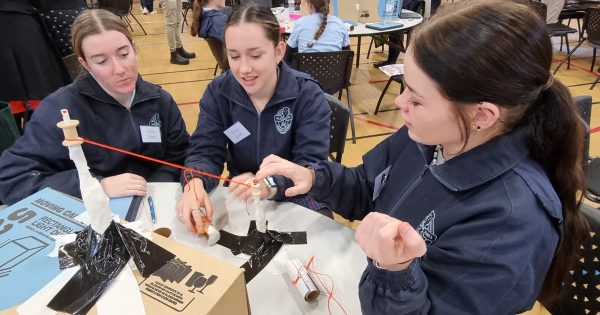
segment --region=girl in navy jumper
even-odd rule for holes
[[[225,0],[195,0],[193,6],[193,11],[192,24],[190,30],[191,35],[194,36],[198,35],[199,37],[206,38],[210,37],[217,39],[224,43],[224,30],[227,21],[232,12],[232,8],[225,5]]]
[[[529,310],[537,299],[548,307],[556,297],[585,231],[585,220],[579,211],[583,190],[582,154],[585,130],[568,89],[551,75],[552,49],[545,23],[528,6],[506,1],[479,1],[455,3],[452,11],[437,14],[414,35],[405,58],[405,78],[407,89],[395,99],[406,125],[363,156],[363,165],[352,168],[329,162],[314,163],[307,169],[273,155],[265,159],[256,178],[278,173],[291,178],[296,185],[285,192],[287,196],[308,192],[346,218],[363,220],[356,231],[356,240],[369,259],[359,285],[359,295],[363,314],[514,314]],[[506,66],[519,63],[520,68]]]
[[[303,165],[327,159],[329,140],[330,107],[319,85],[307,75],[289,68],[282,60],[286,44],[280,41],[279,24],[270,9],[255,5],[238,8],[230,19],[225,30],[225,41],[230,69],[209,84],[200,102],[200,113],[197,127],[190,140],[191,146],[185,166],[213,174],[221,174],[226,161],[229,175],[234,180],[242,183],[253,177],[263,159],[270,154],[278,154]],[[191,211],[204,207],[211,218],[212,207],[207,194],[216,187],[218,181],[212,178],[184,173],[184,191],[177,209],[180,220],[192,231],[201,230],[201,220],[200,211]],[[263,185],[262,198],[284,200],[283,190],[292,182],[281,176],[275,176],[269,180],[278,187],[270,190]],[[239,197],[245,199],[250,197],[246,186],[233,184],[228,187]],[[294,201],[316,210],[325,207],[310,198],[304,197]]]
[[[138,73],[133,38],[126,25],[119,17],[105,10],[84,10],[75,20],[71,28],[73,45],[81,64],[88,72],[71,84],[56,91],[44,99],[27,124],[24,133],[11,148],[5,151],[0,158],[0,202],[11,204],[45,187],[50,187],[74,196],[80,196],[79,182],[75,166],[69,157],[69,152],[61,143],[64,138],[61,130],[56,127],[56,123],[61,120],[60,108],[68,109],[71,117],[80,121],[78,132],[82,137],[174,163],[184,163],[189,137],[179,110],[170,94],[153,84],[144,81]],[[85,144],[83,148],[92,174],[99,178],[106,194],[110,197],[146,195],[146,181],[176,181],[180,178],[178,170]],[[156,132],[154,137],[146,137],[152,132]]]

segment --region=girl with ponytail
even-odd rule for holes
[[[198,35],[199,37],[206,38],[210,37],[217,39],[224,43],[224,30],[228,19],[232,12],[232,8],[225,5],[225,0],[194,0],[192,11],[192,24],[190,30],[190,34],[194,36]]]
[[[546,307],[559,297],[563,279],[577,255],[577,249],[586,232],[586,222],[579,210],[584,189],[582,158],[585,130],[568,89],[551,75],[552,49],[545,22],[526,5],[504,0],[462,1],[435,15],[414,34],[404,59],[406,90],[395,100],[406,125],[363,156],[363,165],[351,169],[332,162],[316,162],[308,168],[297,166],[276,156],[266,157],[256,178],[277,174],[293,179],[295,185],[286,192],[287,196],[307,192],[345,218],[362,220],[356,232],[356,239],[368,258],[368,264],[358,287],[363,314],[514,314],[529,310],[537,299]]]
[[[349,34],[342,20],[335,16],[329,16],[329,0],[304,0],[308,4],[310,14],[299,19],[295,24],[287,43],[285,60],[289,62],[293,53],[300,52],[325,52],[345,50],[350,50]]]

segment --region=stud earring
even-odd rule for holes
[[[471,124],[470,129],[474,131],[476,130],[480,130],[481,128],[481,126],[472,125]]]

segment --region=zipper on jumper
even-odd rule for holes
[[[398,200],[397,200],[392,208],[391,212],[389,214],[390,216],[395,217],[399,209],[399,207],[409,194],[410,193],[414,190],[421,181],[429,167],[426,163],[420,174],[411,182],[409,186]]]

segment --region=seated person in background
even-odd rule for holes
[[[547,6],[547,10],[546,23],[549,24],[557,23],[558,21],[559,16],[565,4],[566,0],[542,0],[541,2],[546,4]]]
[[[354,236],[369,260],[359,285],[362,314],[515,314],[531,309],[537,299],[546,307],[557,297],[586,231],[586,222],[579,209],[585,189],[582,162],[585,128],[568,89],[551,75],[552,47],[545,25],[528,6],[505,0],[495,1],[475,0],[456,3],[448,10],[433,17],[414,33],[405,58],[405,80],[408,88],[395,100],[406,125],[363,156],[363,164],[351,169],[326,160],[304,168],[273,155],[265,159],[256,175],[257,181],[269,175],[280,174],[292,179],[296,185],[285,192],[287,196],[308,192],[346,218],[362,220]],[[506,64],[522,64],[517,73]]]
[[[192,25],[190,29],[191,36],[197,36],[205,38],[209,37],[218,39],[222,42],[224,42],[224,30],[227,21],[232,12],[232,8],[225,5],[225,0],[195,0],[193,6],[193,10]]]
[[[126,150],[174,163],[184,163],[189,137],[179,110],[171,95],[158,86],[145,82],[138,73],[136,55],[131,34],[124,21],[114,14],[104,10],[93,9],[83,11],[75,20],[72,26],[73,47],[82,65],[89,73],[80,77],[73,83],[56,91],[44,99],[26,126],[24,135],[10,148],[4,151],[0,159],[0,201],[10,205],[45,187],[49,187],[74,196],[80,196],[79,181],[76,168],[70,159],[68,149],[62,145],[63,133],[56,125],[61,119],[60,109],[67,108],[71,117],[80,121],[78,130],[81,137],[108,144]],[[180,170],[87,144],[82,144],[91,173],[101,180],[102,187],[109,197],[146,195],[146,181],[179,181]],[[159,136],[153,136],[152,129],[160,130]]]
[[[373,66],[377,68],[383,66],[397,63],[397,60],[400,54],[405,48],[403,46],[404,36],[407,32],[403,30],[397,32],[391,33],[386,36],[388,36],[387,40],[393,44],[400,47],[396,47],[389,45],[389,49],[388,56],[387,60],[379,62],[373,64]],[[402,10],[409,10],[420,14],[425,9],[421,7],[426,4],[420,0],[409,0],[402,2]],[[431,2],[431,15],[435,14],[439,5],[440,5],[440,0]],[[402,46],[404,49],[400,49]]]
[[[200,102],[200,112],[197,127],[190,139],[190,149],[185,165],[190,168],[216,175],[221,175],[226,161],[230,179],[243,183],[253,177],[263,159],[270,154],[279,154],[302,165],[327,159],[329,144],[330,107],[319,85],[306,74],[295,71],[282,62],[285,46],[280,37],[280,27],[276,18],[269,8],[252,4],[236,9],[227,24],[225,31],[225,41],[230,69],[209,84]],[[218,180],[193,173],[183,172],[183,196],[177,206],[178,218],[192,231],[202,231],[200,211],[191,211],[204,207],[211,219],[213,210],[207,193],[216,187]],[[264,184],[261,199],[285,200],[284,191],[292,182],[281,176],[275,176],[268,181],[277,185],[268,190]],[[233,183],[228,187],[237,196],[246,200],[251,197],[247,186]],[[316,210],[325,208],[312,199],[306,196],[289,200]]]
[[[285,61],[289,63],[292,59],[292,54],[299,52],[327,52],[345,50],[350,50],[350,43],[348,31],[342,20],[335,16],[328,15],[329,11],[329,0],[305,0],[308,4],[310,14],[301,18],[295,22],[293,30],[287,42]]]

